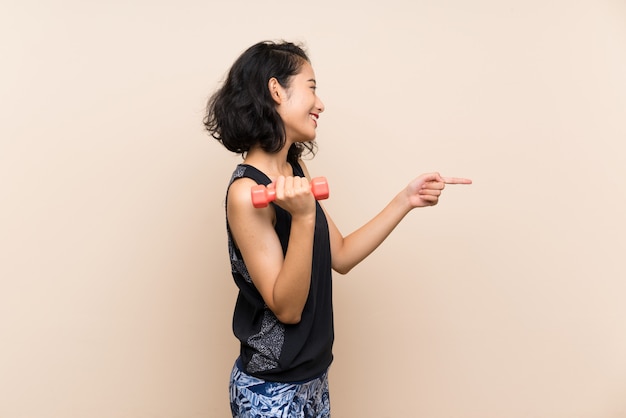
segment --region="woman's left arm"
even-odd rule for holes
[[[463,178],[443,177],[438,173],[427,173],[419,176],[408,184],[406,188],[395,196],[375,217],[361,227],[345,237],[340,232],[325,209],[325,212],[328,222],[331,246],[332,268],[340,274],[345,274],[367,257],[384,241],[400,222],[412,209],[420,207],[433,206],[437,204],[440,196],[446,184],[472,184],[471,180]],[[301,163],[305,174],[309,177],[306,167]]]

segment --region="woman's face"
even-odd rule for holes
[[[315,75],[312,67],[308,62],[304,62],[299,73],[291,77],[289,86],[286,88],[280,88],[280,101],[277,105],[277,110],[283,121],[285,127],[287,140],[291,142],[304,142],[313,141],[316,135],[317,121],[320,113],[324,111],[324,106],[322,102],[316,94],[316,84]]]

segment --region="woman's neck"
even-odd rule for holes
[[[274,179],[279,176],[293,176],[293,168],[287,160],[288,148],[284,147],[278,153],[269,153],[263,150],[259,147],[255,147],[249,151],[244,160],[244,163],[255,167],[263,172],[273,180]]]

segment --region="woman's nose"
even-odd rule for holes
[[[325,109],[325,107],[321,99],[317,98],[316,108],[318,109],[319,113],[323,112]]]

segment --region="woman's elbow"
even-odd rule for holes
[[[282,313],[281,315],[277,314],[276,316],[279,322],[280,322],[287,325],[295,325],[299,323],[300,323],[301,319],[302,319],[301,314],[295,313]]]
[[[333,251],[331,259],[331,265],[333,270],[339,274],[344,275],[348,273],[358,264],[358,260],[356,260],[347,253],[343,251]]]
[[[333,270],[338,273],[342,275],[344,275],[351,271],[353,267],[352,265],[347,265],[337,264],[332,266]]]
[[[302,317],[302,312],[304,308],[300,309],[296,307],[284,307],[281,309],[271,308],[270,308],[278,320],[280,322],[287,325],[296,325],[301,321]]]

